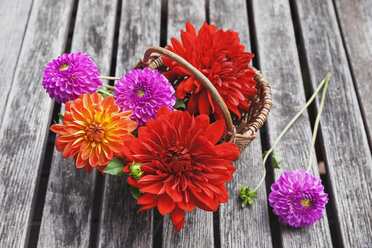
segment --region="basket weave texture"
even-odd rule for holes
[[[168,70],[160,57],[165,56],[175,61],[181,65],[196,77],[208,90],[222,111],[226,126],[226,130],[225,141],[236,143],[241,153],[248,145],[249,145],[256,136],[256,134],[263,125],[266,120],[272,105],[272,99],[271,88],[261,72],[252,66],[249,66],[256,72],[255,80],[257,83],[256,87],[258,91],[256,95],[250,98],[250,107],[247,112],[243,112],[241,118],[233,118],[223,100],[214,86],[202,73],[181,57],[166,49],[159,47],[152,47],[147,49],[144,56],[134,68],[135,69],[142,69],[146,67],[152,70],[156,69],[161,73]]]

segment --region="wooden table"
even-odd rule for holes
[[[372,0],[313,0],[309,1],[211,0],[204,2],[200,0],[139,1],[131,0],[5,0],[0,2],[0,87],[0,247],[261,247],[372,247],[372,162],[371,155],[372,113]],[[186,223],[180,234],[174,231],[169,216],[163,217],[153,210],[135,215],[138,207],[130,195],[125,179],[97,173],[89,175],[83,169],[77,170],[72,159],[62,160],[62,154],[54,149],[55,136],[48,128],[63,108],[49,99],[41,85],[41,78],[46,62],[64,53],[82,51],[91,55],[99,66],[102,75],[123,75],[135,65],[147,47],[167,44],[172,36],[179,37],[179,30],[184,28],[188,19],[198,28],[205,20],[222,28],[238,31],[243,44],[256,55],[253,64],[261,70],[271,84],[274,104],[266,124],[254,141],[235,164],[238,168],[233,180],[227,184],[230,198],[216,213],[197,211],[186,214]],[[286,170],[305,168],[312,134],[312,127],[319,103],[314,104],[298,121],[284,138],[278,149],[284,159],[281,170],[272,170],[269,163],[266,187],[261,187],[255,206],[241,209],[238,184],[255,186],[261,174],[260,165],[263,150],[268,149],[285,125],[305,102],[321,79],[329,70],[333,74],[320,126],[313,172],[322,178],[330,198],[322,219],[309,228],[293,229],[280,225],[267,204],[267,196],[271,184]],[[319,174],[318,163],[326,165]]]

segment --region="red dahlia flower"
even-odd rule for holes
[[[142,175],[138,181],[132,176],[128,178],[128,184],[141,189],[142,194],[137,203],[144,205],[138,210],[140,211],[157,207],[162,215],[169,213],[177,233],[184,226],[184,211],[192,211],[195,206],[207,211],[217,211],[219,203],[225,203],[228,199],[228,193],[224,184],[232,179],[232,175],[236,169],[231,163],[238,157],[239,151],[234,143],[228,143],[216,144],[224,134],[225,125],[222,119],[209,125],[209,117],[205,115],[200,115],[194,118],[187,112],[178,111],[172,112],[167,107],[160,107],[155,120],[148,120],[145,126],[139,128],[138,137],[125,143],[124,152],[128,159],[141,164]],[[126,171],[129,171],[127,166]]]
[[[76,161],[76,166],[79,168],[85,167],[88,173],[91,173],[94,167],[101,171],[105,168],[109,161],[115,156],[122,156],[121,153],[125,142],[135,137],[130,133],[137,128],[136,122],[130,119],[132,111],[119,112],[120,108],[116,105],[113,97],[104,98],[97,93],[86,93],[75,100],[67,102],[65,108],[66,110],[63,123],[52,125],[50,129],[59,135],[56,140],[56,150],[63,152],[63,158],[74,157]]]
[[[248,65],[254,55],[244,51],[244,46],[240,44],[240,40],[237,33],[230,30],[224,31],[221,29],[216,31],[216,26],[205,23],[200,29],[197,35],[195,29],[188,21],[186,27],[186,32],[181,29],[181,35],[182,43],[173,37],[171,40],[173,46],[166,46],[167,49],[179,55],[185,59],[206,76],[214,85],[224,100],[228,108],[240,118],[241,114],[240,110],[247,110],[249,107],[249,97],[257,94],[256,83],[254,79],[255,73]],[[209,115],[212,108],[212,113],[216,112],[217,116],[221,116],[220,111],[209,92],[203,86],[195,77],[180,65],[169,58],[163,57],[163,61],[170,70],[163,75],[170,79],[176,77],[185,77],[176,90],[176,96],[181,99],[185,98],[186,93],[191,93],[187,108],[190,113],[199,113]]]

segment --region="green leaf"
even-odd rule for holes
[[[175,110],[176,109],[181,110],[185,110],[186,108],[186,106],[183,100],[181,99],[177,99],[175,105],[173,106]]]
[[[255,204],[254,203],[254,200],[253,199],[249,197],[250,198],[247,198],[248,203],[251,205]]]
[[[130,186],[130,192],[133,198],[137,200],[138,200],[141,195],[141,193],[140,189],[132,186]]]
[[[248,205],[246,204],[253,205],[254,203],[254,199],[258,198],[257,197],[257,193],[252,191],[250,191],[250,187],[249,186],[245,188],[244,186],[240,185],[238,186],[241,188],[240,197],[242,201],[242,206],[243,208]]]
[[[59,120],[63,123],[64,121],[64,115],[63,115],[60,113],[58,113]]]
[[[120,158],[113,158],[108,164],[108,166],[102,171],[105,173],[116,176],[121,176],[123,174],[123,170],[125,166],[122,159]]]
[[[279,165],[282,161],[283,159],[280,155],[275,149],[273,152],[273,163],[274,161],[273,166],[275,168],[280,169]]]

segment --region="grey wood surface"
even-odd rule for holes
[[[43,162],[45,147],[53,104],[41,86],[42,74],[46,62],[63,52],[67,36],[69,20],[72,11],[73,1],[47,1],[35,0],[32,9],[15,73],[10,94],[4,110],[3,121],[0,130],[0,160],[2,165],[0,169],[0,247],[26,247],[30,228],[39,176]]]
[[[92,219],[93,204],[95,188],[96,172],[90,174],[86,173],[85,168],[77,169],[73,158],[65,159],[62,158],[62,153],[54,150],[44,207],[38,243],[39,247],[89,247]],[[72,43],[71,52],[84,52],[90,55],[96,63],[102,75],[108,75],[110,71],[111,56],[114,36],[116,11],[117,5],[110,0],[92,0],[88,1],[80,1],[78,6]],[[86,11],[91,9],[95,9],[95,11]]]
[[[332,76],[322,118],[320,124],[328,175],[332,186],[332,199],[335,203],[339,241],[344,247],[372,247],[372,207],[372,191],[370,182],[372,181],[372,161],[358,103],[339,30],[333,4],[329,1],[302,1],[296,3],[307,59],[309,70],[310,81],[313,88],[328,71],[332,72]]]
[[[371,68],[372,62],[372,10],[372,1],[368,0],[355,0],[353,1],[343,0],[334,1],[338,16],[339,26],[344,40],[350,67],[360,104],[360,107],[365,119],[366,130],[370,146],[372,145],[372,72]]]
[[[328,71],[332,72],[332,77],[327,96],[323,115],[320,124],[328,175],[332,188],[332,199],[335,203],[335,210],[338,222],[337,224],[340,242],[345,247],[372,247],[372,190],[371,186],[372,176],[372,161],[365,131],[345,52],[342,42],[333,4],[331,1],[322,1],[295,1],[299,17],[305,51],[306,50],[310,81],[313,88]]]
[[[100,222],[99,239],[99,247],[152,247],[153,241],[153,215],[152,210],[148,210],[137,215],[136,212],[139,207],[130,194],[128,185],[125,177],[114,177],[107,174],[105,184],[102,211]],[[133,68],[145,52],[146,48],[159,45],[160,39],[160,20],[161,10],[160,1],[154,1],[148,0],[144,1],[124,0],[122,4],[116,71],[116,76],[123,76]]]
[[[214,247],[213,232],[213,213],[200,210],[196,208],[193,212],[185,212],[185,224],[182,230],[178,233],[175,232],[173,225],[168,215],[164,216],[163,229],[163,241],[162,243],[163,247],[205,247],[203,248]],[[186,21],[190,21],[195,27],[197,32],[206,19],[206,14],[204,1],[190,0],[168,0],[168,27],[167,40],[170,45],[170,39],[174,37],[180,40],[180,29],[186,30],[185,27]]]
[[[257,133],[255,140],[244,151],[241,158],[233,164],[238,168],[231,181],[227,183],[229,198],[228,202],[220,205],[219,212],[219,227],[221,247],[271,247],[272,245],[265,184],[258,191],[256,202],[253,206],[242,209],[241,205],[239,184],[246,186],[254,187],[259,181],[262,174],[261,166],[262,160],[262,155],[260,133]],[[251,52],[250,44],[247,9],[246,1],[240,0],[232,0],[228,1],[218,0],[210,0],[209,7],[210,23],[225,30],[229,29],[238,32],[241,43],[246,47],[245,51]]]
[[[0,82],[0,127],[1,125],[4,112],[9,93],[11,89],[15,70],[18,60],[27,24],[32,6],[32,0],[15,0],[13,1],[0,1],[0,28],[1,32],[0,39],[0,66],[0,74],[2,78]]]
[[[267,123],[269,142],[271,146],[274,141],[287,124],[306,101],[295,37],[291,16],[290,7],[288,1],[276,0],[264,4],[260,1],[253,1],[253,9],[258,51],[261,71],[267,78],[272,88],[273,98],[273,105]],[[311,141],[312,133],[308,115],[305,113],[292,127],[280,142],[277,148],[278,151],[284,159],[280,166],[282,169],[274,171],[276,181],[284,171],[289,171],[300,168],[305,170],[308,164],[309,148]],[[280,229],[281,233],[281,239],[283,247],[303,247],[305,243],[307,247],[331,247],[332,245],[328,223],[325,211],[323,211],[324,216],[320,221],[308,228],[296,229],[281,225]],[[319,176],[315,160],[312,171],[318,178]]]

